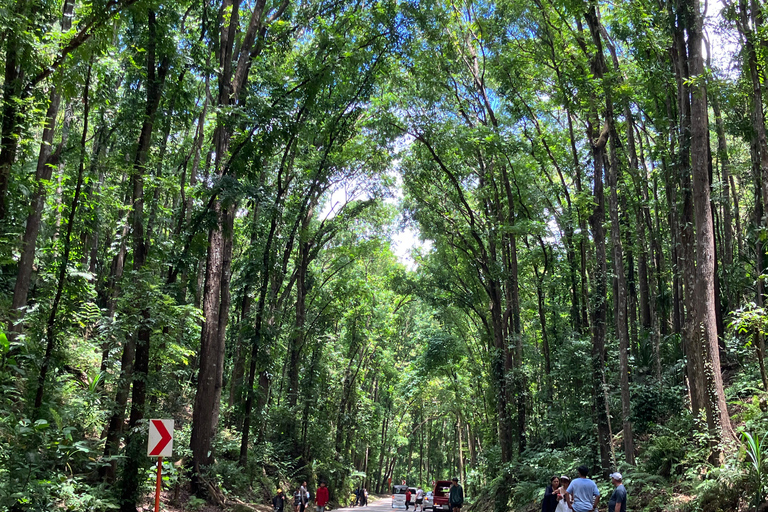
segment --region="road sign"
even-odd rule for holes
[[[151,419],[149,427],[148,456],[153,457],[168,457],[172,456],[173,440],[174,419]]]

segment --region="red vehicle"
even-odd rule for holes
[[[449,498],[450,487],[452,483],[451,481],[436,481],[433,493],[433,511],[450,511]]]

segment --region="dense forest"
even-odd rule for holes
[[[0,511],[136,511],[151,496],[154,459],[146,457],[149,418],[175,419],[174,455],[164,462],[166,501],[184,509],[266,502],[277,487],[328,481],[332,504],[347,504],[353,487],[389,494],[389,481],[424,485],[457,475],[476,511],[534,510],[550,478],[587,464],[600,488],[608,492],[610,471],[623,471],[631,511],[719,511],[757,509],[766,499],[764,434],[768,431],[768,372],[765,361],[768,229],[768,144],[765,97],[768,92],[768,6],[758,0],[215,0],[0,0],[0,320]]]

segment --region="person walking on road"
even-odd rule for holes
[[[406,489],[405,498],[405,507],[406,511],[409,510],[409,507],[412,494],[411,493],[410,488]]]
[[[621,473],[615,472],[610,475],[612,483],[615,487],[615,488],[608,502],[608,512],[626,512],[627,493],[623,483],[623,479]]]
[[[305,512],[306,506],[308,502],[308,494],[307,483],[305,480],[299,490],[300,498],[300,507],[299,512]]]
[[[574,512],[592,512],[598,509],[600,494],[599,490],[594,482],[588,478],[589,470],[587,466],[580,466],[577,470],[579,477],[573,480],[567,489],[567,496]]]
[[[285,497],[283,493],[282,489],[277,489],[277,494],[274,496],[272,501],[274,509],[274,512],[283,512],[285,504]]]
[[[458,478],[454,477],[452,480],[452,484],[449,491],[449,505],[452,512],[460,512],[463,505],[464,497],[463,488],[459,484]]]
[[[329,500],[329,492],[325,482],[321,480],[320,485],[316,492],[315,498],[316,512],[324,512],[327,504]]]
[[[300,512],[301,498],[301,492],[299,487],[297,487],[294,493],[294,501],[293,506],[294,504],[294,512]]]
[[[424,492],[420,486],[417,487],[415,502],[414,511],[415,512],[418,507],[419,512],[423,512],[423,504]]]
[[[361,506],[363,506],[367,507],[368,505],[368,492],[366,488],[363,488],[361,497],[362,501]]]

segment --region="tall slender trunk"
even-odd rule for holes
[[[523,349],[522,328],[520,312],[519,279],[519,271],[516,236],[508,233],[504,238],[505,265],[508,270],[508,276],[505,288],[507,315],[507,326],[501,325],[502,333],[507,329],[513,343],[514,354],[506,347],[504,367],[505,374],[513,369],[514,394],[516,394],[517,414],[518,446],[519,453],[524,452],[526,445],[526,401],[525,396],[526,380],[522,369],[523,363]],[[515,224],[515,205],[507,165],[502,165],[501,169],[507,205],[507,216],[506,220],[511,227]]]
[[[743,235],[741,225],[740,207],[739,206],[738,191],[736,187],[736,183],[733,174],[729,178],[730,186],[733,196],[734,217],[737,245],[736,243],[737,251],[736,255],[741,256],[743,253]]]
[[[457,415],[456,431],[457,435],[458,453],[458,471],[459,477],[462,482],[466,482],[466,477],[464,460],[463,441],[463,428],[461,419],[460,415]]]
[[[612,108],[607,107],[610,136],[610,164],[608,168],[607,179],[610,190],[609,201],[610,205],[611,239],[613,250],[613,266],[618,285],[616,299],[617,304],[616,329],[619,340],[620,377],[622,411],[623,437],[626,461],[630,464],[635,465],[633,434],[631,420],[631,405],[629,383],[629,342],[627,328],[627,285],[624,267],[619,217],[618,182],[618,161],[616,135],[612,125],[613,123]]]
[[[590,220],[595,248],[595,266],[593,282],[593,293],[592,330],[593,338],[592,351],[593,393],[602,470],[605,475],[615,466],[615,457],[612,445],[612,435],[608,394],[608,387],[605,374],[605,342],[607,327],[607,289],[608,277],[605,238],[605,200],[603,176],[605,164],[605,149],[610,133],[609,120],[599,134],[595,132],[593,123],[598,119],[594,113],[587,126],[587,135],[591,144],[594,167],[594,195],[595,204]],[[596,8],[592,4],[585,15],[593,40],[598,47],[591,61],[591,71],[597,79],[601,80],[606,69],[600,38]]]
[[[683,294],[685,309],[682,317],[683,323],[682,336],[683,350],[686,357],[686,369],[692,411],[695,416],[705,407],[706,403],[703,376],[703,364],[702,353],[696,339],[695,297],[696,263],[694,224],[694,211],[691,180],[690,154],[691,150],[691,115],[688,49],[686,45],[683,22],[679,20],[672,33],[674,43],[672,56],[677,86],[677,139],[679,148],[674,167],[675,173],[669,181],[669,187],[676,190],[675,181],[679,182],[682,199],[682,209],[678,228],[680,232],[679,238],[680,248],[677,255],[682,275]]]
[[[71,239],[80,198],[84,177],[85,158],[88,130],[88,120],[90,112],[89,93],[92,66],[90,64],[87,71],[83,97],[83,129],[80,144],[80,158],[76,185],[68,217],[65,237],[63,242],[64,246],[59,269],[56,292],[51,306],[46,325],[46,348],[44,358],[39,372],[34,404],[34,415],[37,416],[43,401],[45,385],[46,380],[56,342],[55,324],[64,288],[71,249]]]
[[[229,201],[225,202],[216,190],[213,209],[217,224],[209,231],[209,246],[207,255],[203,305],[204,322],[201,337],[198,383],[193,412],[191,441],[194,492],[206,493],[197,478],[203,466],[211,464],[215,460],[211,442],[218,424],[222,386],[226,331],[230,301],[229,289],[230,285],[234,222],[237,204]],[[223,0],[219,13],[220,30],[217,51],[219,86],[217,102],[219,112],[213,137],[215,149],[214,167],[217,184],[233,171],[230,165],[230,142],[235,129],[235,120],[231,114],[232,108],[241,105],[240,96],[245,89],[252,61],[257,57],[262,47],[259,43],[266,30],[263,18],[266,0],[258,0],[251,5],[252,10],[246,23],[242,24],[240,18],[240,0]],[[278,18],[289,4],[285,0],[273,15]],[[252,387],[248,392],[252,404]],[[245,32],[239,31],[245,25]],[[244,445],[247,450],[247,436]]]
[[[731,205],[731,190],[730,163],[725,132],[724,122],[722,118],[719,100],[716,94],[712,96],[711,101],[716,123],[715,122],[717,137],[717,153],[721,173],[722,195],[723,237],[723,245],[722,252],[723,256],[724,274],[727,276],[734,259],[733,252],[733,213]],[[731,303],[731,299],[729,291],[729,283],[726,278],[726,307]]]
[[[49,102],[42,134],[35,176],[35,188],[31,200],[31,210],[28,216],[22,242],[19,266],[12,302],[12,310],[17,311],[26,305],[35,253],[37,238],[39,233],[46,193],[45,184],[51,177],[53,165],[56,163],[53,157],[53,143],[56,131],[56,122],[61,102],[61,91],[54,83],[49,95]],[[74,8],[74,0],[64,0],[62,11],[61,28],[62,33],[68,32],[71,27]]]
[[[152,134],[165,80],[170,63],[169,58],[163,58],[157,66],[158,33],[155,13],[150,10],[148,14],[149,41],[146,58],[147,73],[145,110],[131,176],[131,213],[130,222],[133,264],[133,271],[138,274],[145,268],[149,247],[144,228],[144,176],[152,140]],[[136,334],[126,340],[123,350],[121,374],[116,393],[116,409],[109,422],[104,455],[109,458],[117,454],[124,421],[125,409],[129,392],[132,388],[132,398],[129,424],[132,428],[143,419],[146,400],[146,379],[148,372],[151,328],[149,307],[137,305],[141,318]],[[138,475],[140,464],[139,455],[134,451],[129,455],[123,477],[123,511],[135,511],[135,505],[131,504],[140,484]],[[102,471],[109,481],[114,479],[116,472],[116,461]],[[125,261],[125,245],[121,243],[118,264],[120,275]],[[128,222],[122,232],[127,235]],[[117,292],[117,282],[113,291]]]
[[[636,139],[640,150],[640,158],[641,166],[637,169],[642,171],[639,181],[641,196],[645,204],[637,209],[638,237],[638,242],[641,248],[642,257],[645,257],[646,237],[646,228],[648,229],[651,252],[650,264],[646,263],[646,280],[645,287],[647,296],[646,300],[650,322],[649,327],[653,345],[655,373],[659,386],[662,385],[661,357],[660,350],[661,331],[660,308],[658,298],[665,286],[662,277],[664,273],[664,256],[659,242],[658,215],[658,206],[654,209],[657,223],[653,222],[650,211],[650,195],[648,183],[649,176],[642,139],[642,135]],[[653,200],[658,205],[658,199],[656,177],[652,180],[654,193]],[[643,286],[641,277],[641,301],[642,303]],[[633,150],[634,145],[631,145],[631,154],[635,154]],[[666,319],[662,324],[667,325]]]
[[[601,33],[603,29],[596,8],[593,4],[586,18],[596,47],[596,77],[601,80],[605,99],[605,129],[608,133],[609,157],[608,165],[605,169],[606,181],[610,188],[609,199],[610,234],[611,238],[613,269],[616,282],[615,297],[615,308],[616,332],[619,339],[620,378],[622,410],[623,437],[626,461],[631,465],[635,464],[633,433],[631,421],[631,405],[629,383],[629,344],[627,318],[627,280],[624,266],[623,249],[620,227],[618,190],[619,166],[618,148],[620,144],[615,126],[612,81],[603,75],[607,68],[604,58]]]
[[[606,140],[592,143],[594,163],[594,190],[595,206],[590,219],[595,249],[595,265],[592,282],[593,291],[592,328],[593,341],[591,354],[592,360],[594,411],[595,412],[602,469],[604,473],[613,468],[615,459],[613,451],[607,385],[605,374],[605,344],[607,313],[607,269],[605,239],[605,203],[603,183],[604,148]],[[591,141],[595,141],[593,130],[589,125],[588,136]]]
[[[145,198],[144,189],[144,181],[154,127],[170,62],[168,58],[164,56],[157,65],[157,53],[159,38],[164,36],[158,33],[155,11],[149,10],[148,20],[149,43],[147,47],[147,97],[144,116],[133,167],[132,180],[132,216],[131,223],[133,270],[136,278],[140,280],[148,257],[150,241],[145,230],[144,209]],[[140,311],[141,320],[137,328],[135,354],[132,377],[131,410],[129,420],[131,431],[128,441],[126,465],[122,474],[122,512],[136,512],[135,502],[141,483],[141,469],[146,461],[139,446],[143,437],[134,434],[135,428],[145,416],[147,381],[149,370],[151,326],[151,313],[149,307],[143,304],[135,304]]]
[[[586,222],[582,215],[577,210],[578,224],[580,233],[578,238],[579,260],[580,294],[581,292],[579,317],[580,321],[578,322],[579,332],[584,333],[588,330],[589,326],[588,313],[587,309],[589,302],[588,291],[587,268],[587,227]],[[574,170],[574,179],[577,193],[581,194],[583,191],[581,176],[581,167],[578,156],[573,126],[572,115],[569,108],[566,108],[566,116],[568,125],[571,154],[573,160]]]
[[[542,340],[542,353],[544,357],[545,365],[545,374],[549,380],[551,373],[551,355],[547,332],[546,315],[544,307],[544,291],[540,280],[537,280],[536,290],[537,294],[538,314],[541,328]]]

